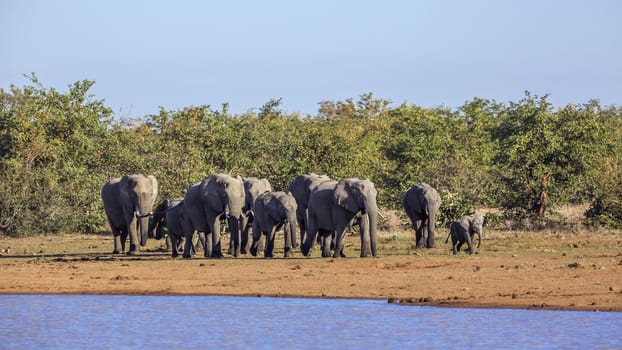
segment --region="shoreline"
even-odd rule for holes
[[[270,298],[313,299],[332,299],[384,301],[388,304],[399,306],[416,307],[431,307],[465,309],[488,309],[511,310],[548,311],[600,312],[615,312],[622,313],[622,307],[616,308],[602,309],[586,307],[559,306],[553,305],[538,305],[524,306],[500,303],[477,303],[442,301],[409,301],[410,298],[401,299],[397,298],[373,298],[369,297],[325,296],[283,295],[243,294],[216,294],[194,293],[159,293],[137,292],[114,292],[102,291],[100,292],[47,292],[43,293],[37,292],[0,292],[0,296],[5,295],[37,295],[68,296],[125,296],[192,297],[228,297],[251,298]]]

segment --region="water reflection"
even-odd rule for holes
[[[185,296],[1,295],[0,308],[5,314],[0,320],[0,348],[39,349],[108,349],[112,348],[135,349],[163,349],[215,347],[233,349],[272,349],[280,346],[289,349],[321,349],[328,348],[351,349],[389,349],[422,347],[428,349],[466,348],[595,349],[622,348],[622,313],[573,312],[494,309],[459,309],[428,307],[412,307],[389,304],[384,301],[363,300]]]

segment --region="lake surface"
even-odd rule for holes
[[[397,305],[375,300],[276,298],[258,297],[196,296],[56,295],[0,295],[0,349],[200,349],[204,348],[249,349],[407,349],[418,347],[425,349],[471,348],[504,349],[622,349],[622,312],[590,312],[496,309],[462,309]]]

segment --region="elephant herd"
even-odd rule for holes
[[[233,177],[227,174],[212,174],[188,188],[183,198],[166,199],[152,211],[158,192],[158,181],[151,175],[134,174],[110,180],[103,185],[101,193],[106,215],[114,237],[114,253],[124,253],[128,236],[130,245],[127,254],[138,254],[150,234],[162,239],[166,228],[173,257],[177,257],[183,246],[183,258],[190,258],[195,252],[193,237],[196,231],[206,258],[222,258],[221,225],[227,223],[230,234],[228,252],[236,257],[250,252],[254,257],[262,248],[264,257],[274,257],[275,233],[282,229],[285,237],[284,257],[292,257],[297,246],[304,256],[308,256],[316,243],[320,245],[322,257],[345,257],[344,246],[347,228],[358,223],[361,244],[360,257],[377,256],[377,192],[372,181],[352,178],[336,181],[326,176],[313,174],[297,176],[289,185],[286,191],[274,191],[267,179]],[[416,248],[434,248],[434,225],[441,201],[437,191],[427,184],[417,184],[407,191],[403,199],[403,205],[416,232]],[[469,254],[473,252],[472,237],[477,232],[481,244],[481,227],[484,220],[480,217],[464,217],[452,224],[450,230],[454,254],[458,252],[463,244],[467,242]],[[299,229],[300,245],[296,240]]]

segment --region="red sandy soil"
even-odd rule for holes
[[[134,294],[181,295],[231,295],[383,299],[389,302],[422,305],[437,305],[457,307],[524,308],[578,310],[622,311],[622,239],[619,231],[535,232],[498,231],[489,233],[476,255],[452,254],[449,244],[444,244],[445,233],[437,233],[437,248],[422,250],[411,249],[414,233],[405,231],[394,233],[382,232],[379,239],[379,258],[358,258],[358,237],[347,236],[347,259],[320,258],[317,246],[311,258],[305,258],[297,251],[294,258],[281,258],[282,250],[277,250],[274,260],[247,256],[236,258],[226,255],[224,259],[206,259],[200,256],[189,259],[170,259],[170,253],[163,251],[161,241],[151,241],[140,256],[112,255],[112,237],[108,234],[97,235],[73,234],[20,238],[0,237],[0,294]]]

